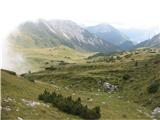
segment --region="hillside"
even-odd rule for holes
[[[96,35],[102,39],[113,44],[117,46],[123,50],[127,50],[132,48],[133,46],[133,44],[127,36],[122,33],[112,26],[108,24],[99,24],[95,26],[91,26],[87,28],[88,31]]]
[[[115,118],[124,119],[131,119],[135,118],[139,119],[143,118],[144,119],[150,118],[144,114],[149,112],[148,110],[143,107],[141,107],[135,103],[131,102],[132,101],[128,102],[127,103],[125,99],[120,99],[118,94],[111,94],[101,91],[92,91],[76,89],[67,87],[66,83],[64,81],[64,84],[57,84],[57,80],[56,83],[52,83],[52,84],[45,82],[39,81],[38,79],[34,82],[33,82],[11,73],[5,70],[1,70],[2,84],[2,119],[45,119],[49,120],[66,119],[81,119],[76,116],[73,116],[60,111],[56,108],[52,107],[52,105],[44,103],[38,100],[38,95],[43,92],[44,88],[50,91],[55,91],[64,95],[64,96],[68,96],[71,95],[76,100],[79,96],[82,100],[82,104],[86,104],[90,107],[92,107],[96,105],[99,105],[101,109],[101,119],[117,119]],[[141,109],[144,113],[137,111],[137,109]],[[41,75],[43,75],[47,77],[48,75],[41,73]],[[62,87],[65,84],[66,87]],[[54,80],[56,80],[55,77]]]
[[[119,28],[120,31],[125,34],[130,38],[130,40],[136,44],[137,44],[154,36],[158,33],[159,33],[160,29],[157,27],[153,27],[149,28],[144,28],[146,29],[142,28],[144,29],[140,28],[142,29],[134,28]]]
[[[136,48],[144,47],[151,48],[160,48],[160,33],[154,36],[150,39],[142,42],[137,45],[136,44]]]
[[[9,41],[10,39],[11,43],[17,46],[19,46],[23,48],[46,48],[55,47],[61,45],[66,46],[79,51],[83,51],[102,52],[111,52],[119,50],[117,47],[112,44],[107,42],[107,41],[102,40],[94,35],[90,33],[83,28],[80,27],[80,26],[73,22],[68,20],[53,20],[49,21],[43,20],[38,20],[37,22],[33,22],[29,21],[22,24],[9,36]]]
[[[70,106],[73,102],[69,104],[66,99],[56,99],[62,102],[55,103],[54,105],[48,95],[47,98],[51,101],[48,103],[39,100],[38,97],[45,89],[50,92],[54,91],[57,95],[54,95],[58,98],[72,96],[73,101],[79,99],[84,107],[74,107],[79,112],[79,108],[83,109],[81,113],[86,110],[82,108],[88,108],[91,110],[96,106],[98,106],[100,113],[100,119],[151,119],[155,118],[159,119],[159,114],[155,109],[159,109],[160,101],[160,49],[158,49],[159,45],[159,34],[151,39],[149,44],[146,44],[151,48],[139,48],[131,51],[119,52],[117,45],[127,49],[125,45],[129,46],[131,44],[127,38],[119,41],[120,36],[124,38],[126,37],[118,31],[110,26],[102,26],[94,31],[96,32],[100,31],[106,33],[106,32],[116,34],[119,36],[115,36],[117,41],[116,45],[114,45],[80,27],[72,21],[68,21],[54,20],[50,21],[40,20],[37,22],[27,22],[19,26],[17,30],[9,36],[10,44],[14,54],[12,56],[15,62],[11,62],[16,69],[16,64],[20,65],[19,71],[26,67],[28,68],[28,71],[18,76],[15,72],[2,69],[1,74],[2,81],[1,85],[2,91],[2,119],[16,119],[20,120],[27,119],[45,119],[49,120],[54,119],[83,119],[78,117],[79,113],[77,113],[73,115],[68,114],[72,112],[61,111],[63,106]],[[97,113],[94,108],[91,114]],[[22,65],[18,59],[24,62]]]
[[[13,74],[9,72],[11,71],[1,70],[1,89],[2,99],[1,103],[2,105],[2,109],[1,118],[5,120],[8,119],[6,120],[10,119],[15,120],[19,118],[24,119],[56,119],[73,118],[77,118],[77,117],[65,114],[66,113],[61,112],[55,108],[52,108],[51,105],[46,104],[39,101],[38,102],[37,96],[41,93],[42,93],[44,89],[51,90],[51,91],[56,89],[57,88],[53,86],[48,84],[44,84],[39,82],[34,83],[27,80],[19,76]]]
[[[72,85],[72,87],[78,89],[78,88],[82,89],[83,88],[84,90],[89,89],[97,90],[99,88],[98,81],[105,81],[111,83],[120,87],[120,93],[124,93],[124,96],[129,99],[133,100],[141,105],[144,104],[144,100],[146,103],[145,107],[146,106],[151,108],[152,109],[160,104],[158,101],[160,99],[158,91],[157,94],[149,94],[147,92],[147,87],[151,84],[155,82],[160,82],[159,69],[160,69],[159,62],[159,54],[158,56],[159,51],[151,50],[147,49],[143,50],[144,49],[140,50],[118,54],[112,55],[105,58],[101,57],[96,60],[96,58],[93,58],[87,62],[87,64],[84,63],[80,64],[70,64],[62,66],[58,66],[60,67],[54,69],[54,71],[42,71],[37,73],[29,74],[26,77],[29,79],[38,79],[49,83],[54,81],[57,84],[63,85],[67,84],[68,85]],[[126,73],[128,77],[129,75],[129,80],[123,80],[123,77]],[[149,104],[147,104],[147,101],[151,98],[151,96],[153,101]],[[143,94],[143,97],[139,100],[138,100],[140,96],[142,96]],[[154,95],[155,95],[155,99],[154,100]]]
[[[89,61],[95,63],[99,63],[110,62],[113,64],[111,68],[111,70],[104,70],[100,71],[97,73],[95,72],[96,75],[105,75],[107,76],[107,80],[111,82],[112,83],[120,85],[121,91],[124,96],[126,96],[126,98],[134,100],[135,102],[152,109],[159,105],[160,97],[160,84],[159,86],[160,80],[159,72],[160,66],[159,62],[160,56],[160,50],[158,49],[151,49],[147,48],[145,49],[138,49],[131,52],[126,52],[111,54],[113,55],[96,54],[88,58]],[[147,92],[149,87],[150,86],[154,84],[155,84],[159,87],[157,87],[157,91],[153,94],[151,94]],[[124,75],[126,77],[127,75],[127,80],[123,79]],[[142,97],[141,98],[141,99],[138,98]]]
[[[159,72],[160,66],[159,61],[160,57],[159,54],[159,50],[155,49],[139,49],[131,52],[116,53],[112,55],[105,55],[93,57],[87,60],[87,63],[75,64],[69,64],[61,66],[54,67],[54,70],[52,67],[43,71],[28,74],[22,75],[26,78],[32,80],[38,80],[52,84],[60,86],[66,89],[71,89],[75,91],[83,91],[96,93],[98,91],[104,91],[104,87],[99,84],[99,82],[106,82],[118,86],[118,91],[114,92],[114,94],[109,95],[114,95],[123,100],[136,104],[142,107],[138,108],[138,110],[144,107],[151,112],[155,108],[159,106],[160,96],[160,90],[159,92],[160,84],[159,86],[160,80]],[[150,90],[154,84],[158,85],[156,89],[157,90],[152,93]],[[94,96],[90,98],[95,99]],[[147,116],[149,116],[150,112]]]
[[[46,48],[28,48],[14,47],[14,51],[15,51],[19,54],[24,56],[21,57],[23,57],[25,61],[23,63],[28,65],[27,71],[25,68],[25,72],[31,71],[36,71],[43,70],[46,66],[57,65],[58,65],[63,62],[66,63],[82,63],[86,61],[84,59],[88,57],[89,56],[95,54],[92,52],[82,52],[73,49],[66,46],[56,46],[58,47]],[[18,73],[20,71],[16,70],[16,66],[15,65],[15,69]],[[20,73],[22,73],[21,71]]]

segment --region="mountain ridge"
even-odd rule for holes
[[[102,39],[115,45],[119,47],[123,50],[127,50],[132,48],[133,46],[133,44],[127,36],[119,31],[119,30],[108,24],[103,24],[105,23],[101,24],[100,24],[93,26],[88,27],[87,30],[92,33],[96,35]]]
[[[153,48],[160,48],[160,33],[156,35],[151,38],[152,39],[146,40],[142,42],[137,45],[136,44],[136,48],[144,47]]]
[[[25,48],[38,47],[43,48],[48,47],[52,47],[60,45],[65,45],[71,48],[79,50],[83,50],[97,52],[109,52],[118,51],[119,49],[118,47],[110,43],[103,40],[89,32],[83,28],[79,26],[75,23],[71,21],[67,20],[52,20],[48,21],[40,19],[38,22],[31,22],[31,21],[21,24],[18,29],[19,32],[16,34],[12,33],[9,38],[13,43]],[[28,42],[27,43],[27,44],[24,43]]]

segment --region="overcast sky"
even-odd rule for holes
[[[65,19],[72,20],[78,23],[86,25],[94,25],[100,23],[108,23],[118,27],[118,26],[130,28],[131,27],[137,28],[141,29],[151,27],[156,27],[160,26],[160,0],[0,0],[0,47],[1,51],[0,58],[0,67],[3,66],[2,63],[2,55],[5,61],[10,59],[7,53],[6,41],[5,37],[20,24],[28,20],[34,20],[34,21],[41,18],[44,19],[48,20],[53,19]],[[17,58],[13,57],[17,64]],[[12,65],[14,65],[12,60],[12,62],[9,61],[8,63],[12,63]],[[10,64],[6,64],[9,66],[10,68]],[[7,56],[6,59],[4,56]]]
[[[50,19],[68,19],[86,25],[92,25],[97,24],[103,22],[121,26],[142,28],[160,26],[160,0],[0,0],[0,32],[1,38],[15,28],[15,26],[19,25],[19,24],[28,20],[35,20],[41,18],[49,20]]]

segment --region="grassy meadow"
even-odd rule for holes
[[[37,72],[31,69],[31,72],[18,76],[12,74],[6,71],[1,70],[2,83],[2,119],[16,119],[20,117],[24,119],[53,119],[57,120],[66,119],[82,119],[82,118],[62,112],[57,109],[50,104],[43,103],[43,102],[38,100],[38,95],[42,93],[46,89],[50,91],[55,91],[65,96],[72,96],[74,100],[80,97],[83,104],[87,105],[91,108],[96,106],[100,106],[101,112],[101,119],[151,119],[151,111],[160,104],[160,91],[158,90],[153,93],[148,92],[148,88],[154,83],[160,83],[160,57],[159,52],[153,52],[149,50],[141,50],[133,51],[129,52],[117,53],[110,55],[99,55],[88,58],[89,54],[83,55],[76,53],[66,55],[73,61],[67,61],[65,57],[65,53],[59,57],[55,55],[51,56],[50,49],[45,49],[42,51],[36,49],[34,50],[24,50],[23,51],[26,56],[31,59],[31,64],[36,68],[43,65],[43,69]],[[105,92],[103,87],[97,83],[100,81],[108,82],[118,86],[118,90],[111,93]],[[50,60],[64,60],[68,64],[55,64]],[[34,57],[44,64],[34,65]],[[27,105],[27,100],[32,103],[36,102],[35,105]],[[60,52],[66,52],[66,48]],[[46,58],[45,60],[41,60],[41,58]],[[125,78],[126,74],[129,77]],[[82,62],[77,62],[80,60]]]

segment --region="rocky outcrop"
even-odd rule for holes
[[[156,107],[153,111],[152,113],[152,117],[155,119],[160,119],[160,107]]]
[[[104,90],[105,92],[109,92],[110,93],[114,91],[118,90],[118,86],[113,85],[107,82],[99,81],[98,84],[100,84]]]
[[[118,87],[109,83],[105,82],[104,81],[103,86],[104,90],[107,92],[112,92],[117,90],[118,88]]]

